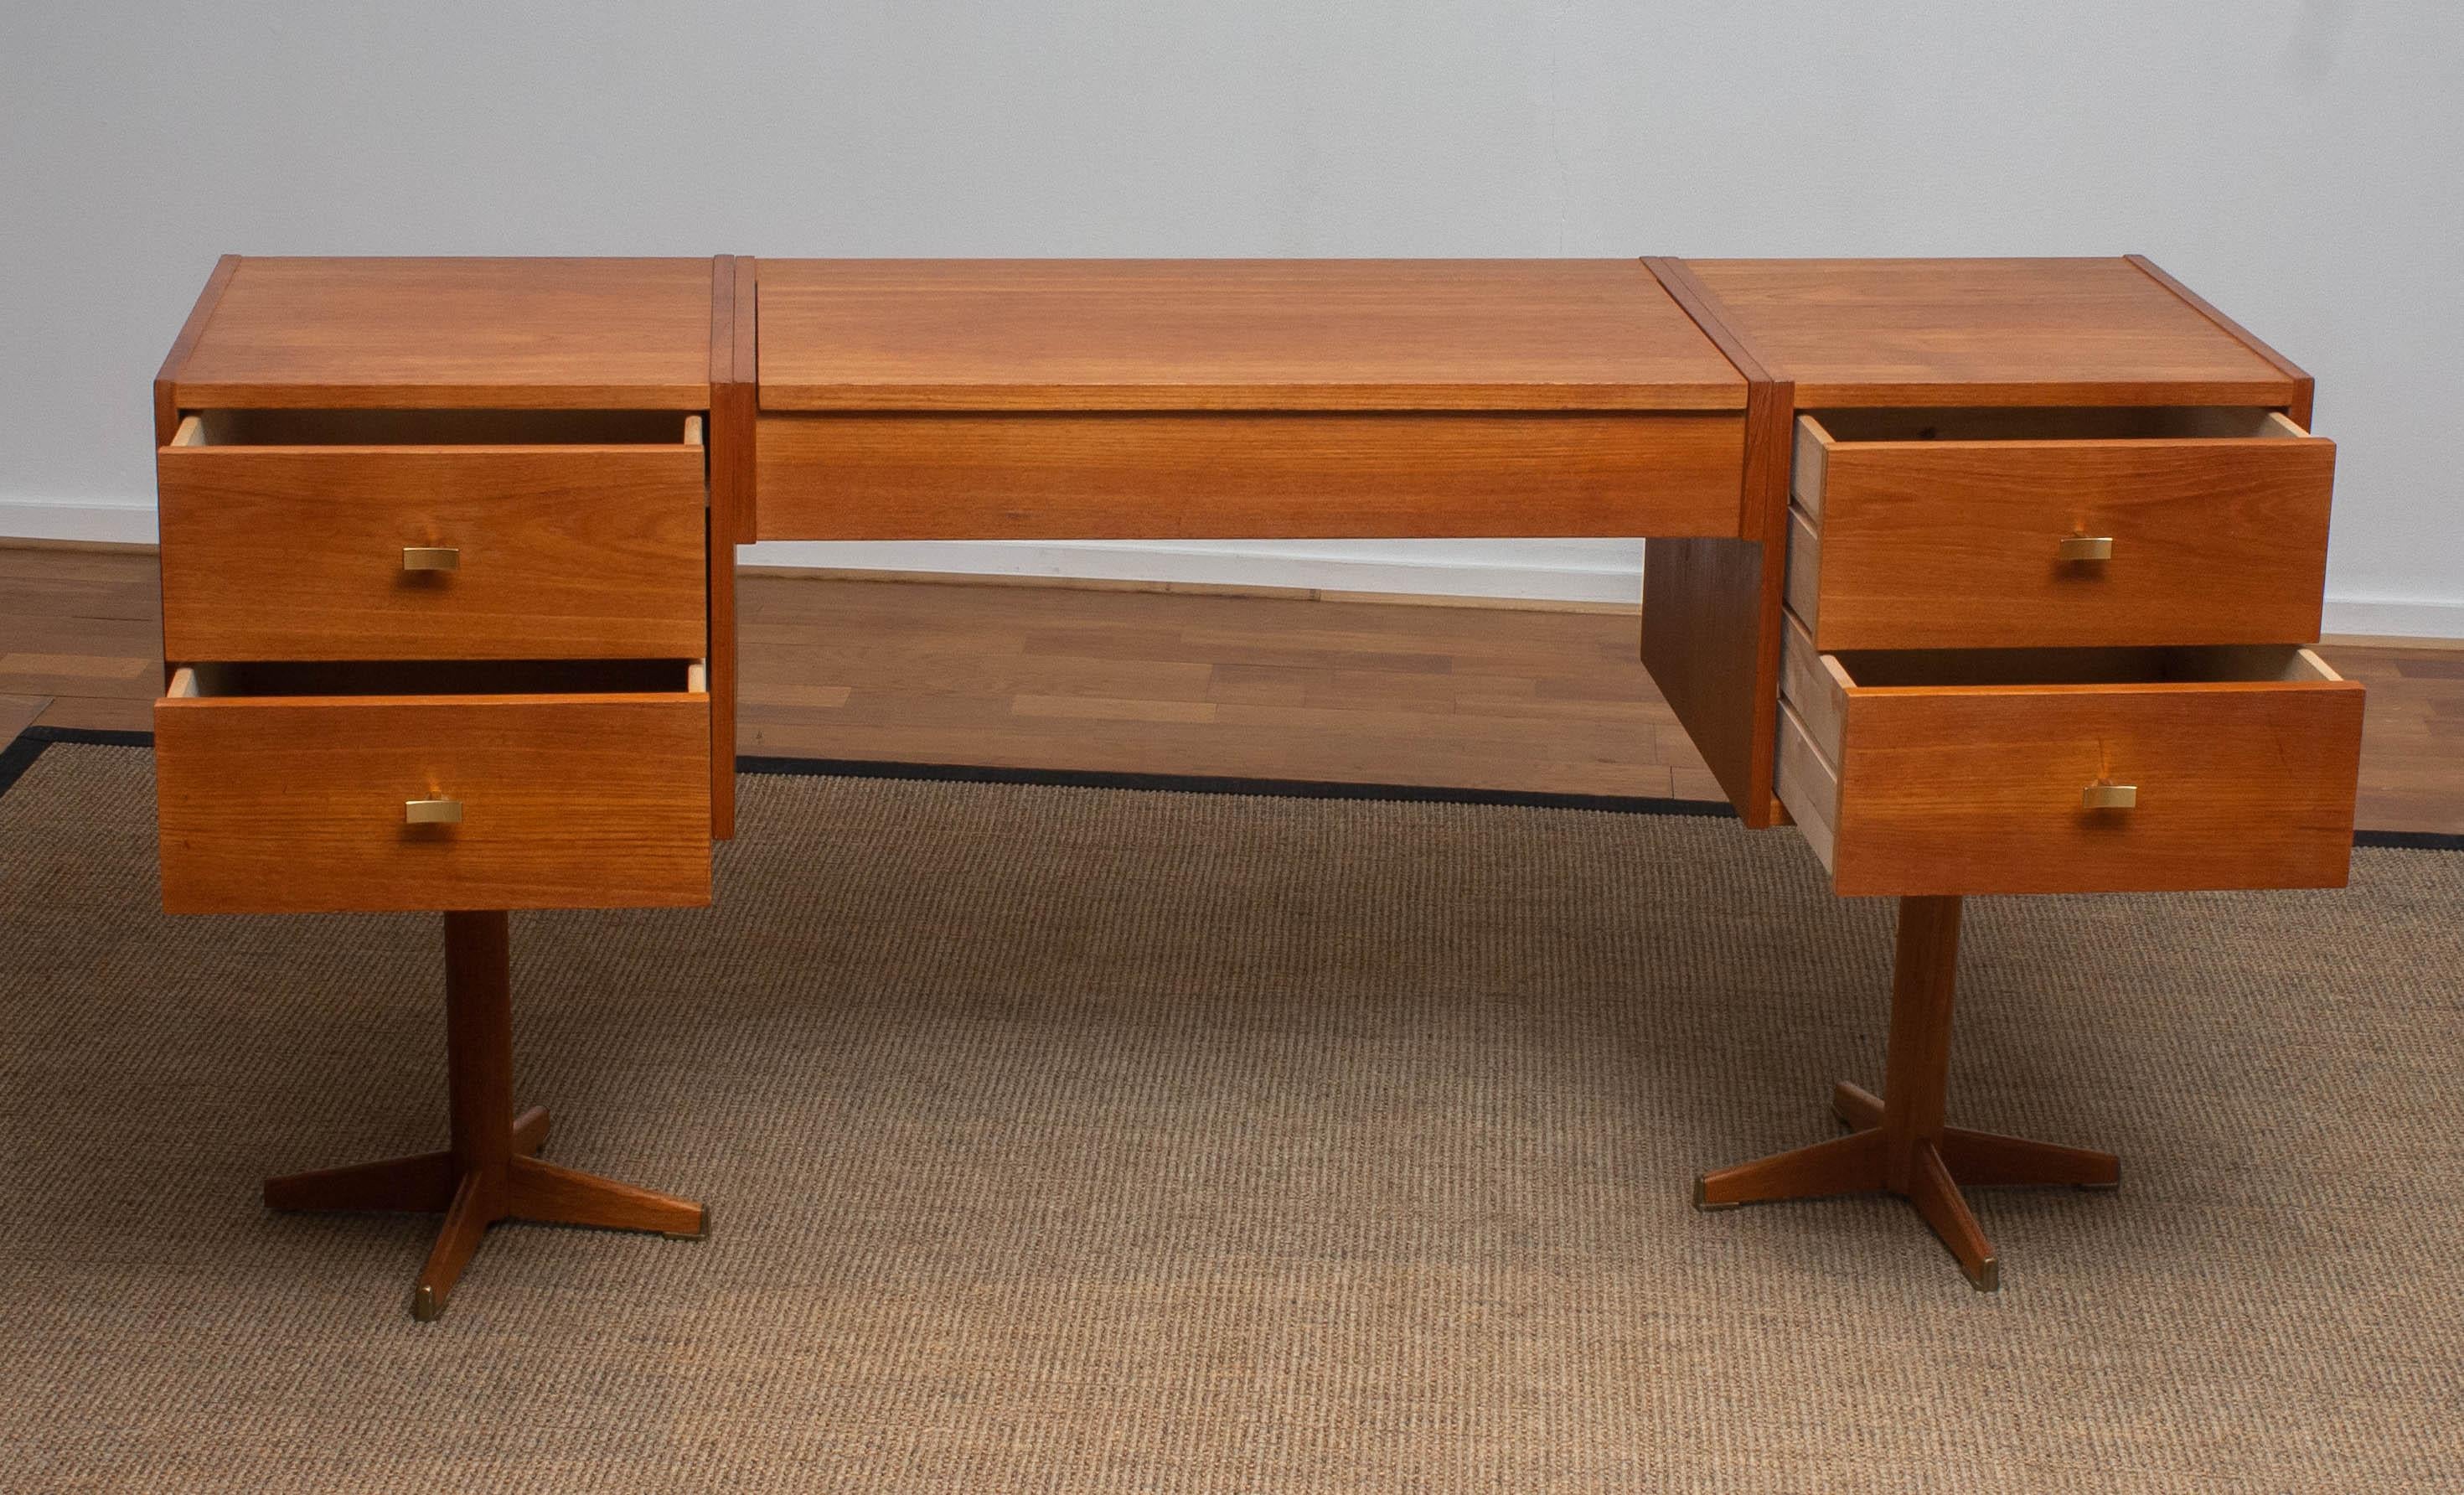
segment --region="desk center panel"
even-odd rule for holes
[[[1064,539],[1731,536],[1738,533],[1745,439],[1742,411],[1242,411],[763,412],[756,443],[758,536],[764,539]]]

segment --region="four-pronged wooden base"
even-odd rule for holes
[[[504,912],[447,913],[448,1046],[452,1144],[450,1149],[267,1179],[265,1204],[284,1211],[401,1211],[443,1214],[439,1235],[413,1289],[412,1311],[419,1320],[437,1319],[488,1226],[507,1220],[658,1233],[674,1238],[700,1239],[707,1231],[707,1210],[696,1203],[544,1162],[535,1155],[548,1135],[549,1114],[540,1107],[512,1115],[509,928]]]
[[[642,1231],[697,1240],[707,1232],[702,1205],[538,1160],[548,1128],[544,1109],[513,1115],[509,925],[501,911],[446,913],[448,1036],[452,1146],[446,1150],[268,1179],[264,1201],[275,1209],[442,1212],[441,1231],[413,1290],[413,1313],[423,1321],[439,1316],[488,1226],[512,1220]],[[1961,1195],[1961,1184],[2118,1187],[2121,1164],[2113,1154],[1943,1125],[1961,900],[1956,896],[1902,898],[1884,1097],[1841,1081],[1832,1103],[1852,1134],[1703,1176],[1696,1182],[1695,1204],[1707,1210],[1765,1201],[1885,1190],[1909,1198],[1982,1291],[1999,1287],[1998,1259]]]
[[[1695,1206],[1711,1211],[1748,1203],[1881,1191],[1906,1197],[1953,1254],[1973,1286],[1988,1292],[1999,1288],[1999,1260],[1965,1200],[1960,1186],[2058,1185],[2110,1190],[2120,1183],[2120,1158],[2110,1154],[1943,1125],[1960,906],[1958,897],[1902,898],[1885,1096],[1881,1098],[1846,1081],[1836,1085],[1832,1104],[1840,1120],[1857,1130],[1850,1134],[1703,1176],[1696,1182]]]

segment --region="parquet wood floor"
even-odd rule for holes
[[[751,754],[1716,799],[1713,782],[1637,660],[1638,609],[1550,610],[1176,591],[747,573],[740,583],[741,752]],[[146,731],[160,681],[158,581],[150,552],[0,547],[0,738],[25,723]],[[2464,833],[2464,649],[2341,644],[2322,650],[2339,670],[2369,686],[2360,823],[2371,828]]]

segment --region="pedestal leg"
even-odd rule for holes
[[[1942,1157],[1930,1141],[1919,1140],[1908,1150],[1906,1179],[1895,1190],[1907,1198],[1959,1263],[1974,1287],[1983,1291],[1996,1291],[1999,1286],[1998,1257],[1986,1238]]]
[[[1966,1186],[2071,1186],[2087,1189],[2115,1189],[2121,1182],[2121,1159],[2109,1153],[1950,1127],[1939,1138],[1940,1154],[1952,1176]]]
[[[550,1129],[544,1108],[513,1113],[509,922],[503,911],[445,914],[451,1145],[448,1150],[267,1179],[264,1201],[275,1209],[443,1212],[438,1238],[413,1289],[412,1313],[425,1321],[438,1317],[489,1226],[517,1220],[654,1232],[694,1240],[706,1232],[707,1213],[702,1205],[539,1161],[535,1157]]]
[[[1884,1169],[1880,1132],[1866,1131],[1738,1165],[1697,1177],[1696,1207],[1707,1210],[1736,1207],[1745,1203],[1867,1192],[1883,1187]]]
[[[1974,1286],[1990,1292],[1999,1287],[1998,1259],[1965,1201],[1960,1186],[2064,1184],[2101,1189],[2119,1186],[2120,1160],[2111,1154],[1948,1127],[1944,1124],[1961,904],[1958,897],[1912,897],[1901,899],[1884,1095],[1879,1097],[1844,1080],[1833,1089],[1833,1110],[1854,1132],[1849,1135],[1703,1176],[1696,1183],[1696,1207],[1714,1210],[1745,1203],[1881,1190],[1906,1197],[1951,1252]]]

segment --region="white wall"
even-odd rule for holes
[[[150,536],[147,381],[217,253],[1452,255],[2147,253],[2320,377],[2319,428],[2343,443],[2330,582],[2332,629],[2464,634],[2464,514],[2452,457],[2464,319],[2464,9],[2446,0],[2254,0],[2250,3],[1668,5],[1602,0],[1513,4],[935,3],[346,5],[263,0],[235,6],[12,5],[0,49],[0,532]],[[1099,547],[797,547],[815,561],[1630,597],[1631,541],[1105,550]]]

